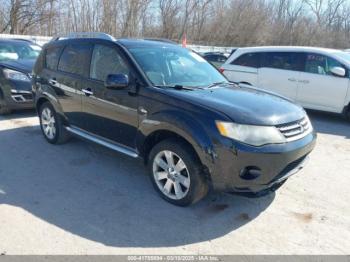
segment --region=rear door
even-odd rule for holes
[[[58,90],[58,96],[59,102],[66,117],[68,118],[69,124],[79,127],[82,127],[84,122],[82,116],[82,83],[88,74],[89,64],[89,60],[93,45],[84,43],[79,44],[70,44],[65,47],[59,60],[56,74],[49,80],[50,84]]]
[[[262,54],[261,66],[258,71],[258,87],[271,91],[284,96],[294,101],[297,99],[298,80],[300,76],[300,72],[301,54],[292,52],[267,52]]]
[[[340,112],[343,110],[345,98],[347,93],[349,82],[349,72],[343,64],[332,58],[321,54],[313,53],[305,53],[304,58],[304,68],[299,77],[299,88],[297,96],[297,101],[303,106],[307,108],[323,110],[335,112]],[[343,77],[335,76],[330,71],[332,67],[343,67],[346,71],[346,75]]]

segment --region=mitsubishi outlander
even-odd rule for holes
[[[172,43],[154,40],[130,39],[117,39],[102,33],[77,33],[61,38],[56,38],[44,46],[33,70],[33,90],[41,127],[45,139],[52,144],[60,144],[66,142],[70,136],[74,135],[99,144],[134,158],[142,158],[149,171],[150,177],[156,191],[166,200],[176,205],[185,206],[204,198],[209,189],[236,193],[252,196],[258,196],[273,191],[304,166],[308,155],[314,149],[316,136],[307,114],[302,108],[285,98],[249,87],[241,87],[228,81],[218,70],[199,55]]]

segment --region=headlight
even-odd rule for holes
[[[21,81],[27,82],[31,82],[30,81],[29,77],[25,74],[24,73],[9,69],[3,69],[4,77],[10,80]]]
[[[216,121],[216,125],[221,135],[232,139],[237,140],[250,145],[257,146],[261,146],[267,144],[271,144],[282,143],[287,142],[285,138],[276,127],[272,126],[264,126],[244,125],[228,122]]]

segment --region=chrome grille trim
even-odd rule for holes
[[[309,117],[306,117],[302,119],[301,120],[289,123],[276,126],[277,128],[286,139],[287,142],[295,141],[300,139],[306,136],[311,133],[313,129],[309,119],[307,118]]]
[[[287,131],[298,128],[301,126],[298,124],[292,124],[294,125],[280,127],[279,129],[282,133],[283,132]]]

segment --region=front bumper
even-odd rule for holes
[[[5,103],[8,108],[12,110],[17,109],[30,109],[34,108],[34,104],[33,95],[31,89],[31,82],[11,81],[3,79],[0,84],[3,94],[3,98],[2,96],[3,103]]]
[[[226,141],[216,148],[217,156],[215,163],[210,170],[212,183],[214,190],[247,194],[253,194],[258,195],[261,193],[266,192],[277,187],[292,175],[296,173],[304,167],[308,158],[308,154],[312,151],[315,146],[316,140],[316,134],[314,132],[299,140],[283,144],[268,145],[259,147],[251,146],[232,141]]]

